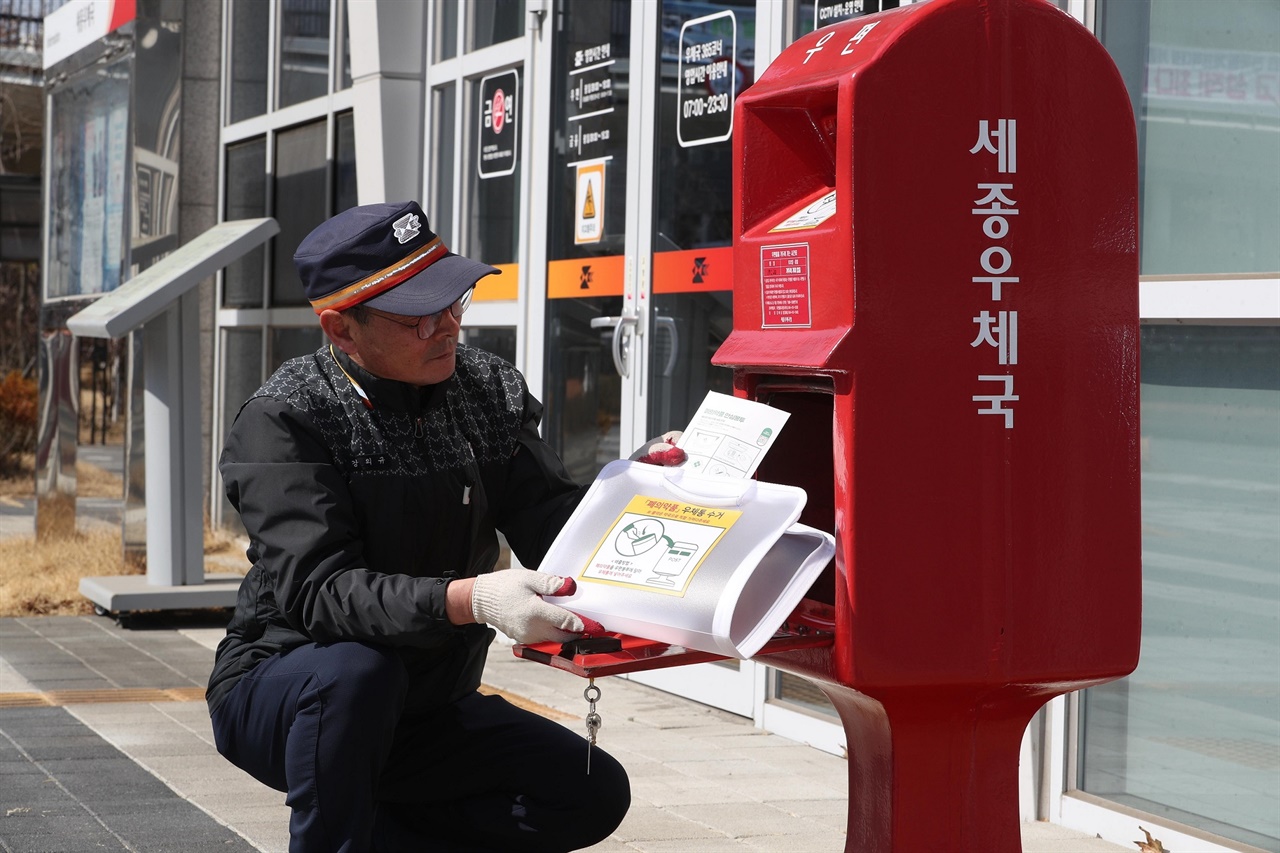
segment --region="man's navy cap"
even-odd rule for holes
[[[484,276],[502,272],[496,268],[448,251],[442,240],[430,230],[427,218],[416,201],[367,205],[350,208],[322,223],[301,242],[293,258],[306,295],[317,314],[329,309],[340,311],[361,304],[398,314],[416,316],[438,313],[448,307]]]

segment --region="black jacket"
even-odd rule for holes
[[[242,408],[230,432],[219,463],[228,498],[241,516],[250,541],[247,558],[254,564],[242,583],[228,634],[218,647],[206,697],[212,712],[243,674],[271,655],[308,643],[357,640],[398,648],[411,676],[407,713],[450,703],[478,686],[491,630],[482,625],[453,626],[446,618],[444,592],[448,577],[470,577],[493,570],[499,551],[495,529],[500,530],[524,566],[536,567],[586,489],[571,482],[559,459],[537,433],[541,407],[513,365],[482,351],[459,345],[455,375],[438,385],[421,388],[372,376],[328,345],[312,355],[287,361]],[[353,377],[368,395],[372,409],[356,394]]]

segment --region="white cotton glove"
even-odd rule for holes
[[[669,431],[660,436],[649,440],[628,458],[633,461],[664,466],[678,466],[686,462],[687,456],[684,450],[675,446],[682,435],[682,431]]]
[[[589,629],[582,618],[563,608],[543,601],[540,596],[571,595],[577,587],[573,579],[525,569],[512,568],[481,575],[475,578],[472,592],[471,605],[475,621],[491,625],[519,643],[566,642],[585,633]],[[598,623],[591,622],[598,629]]]

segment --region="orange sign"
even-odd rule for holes
[[[731,290],[733,286],[733,260],[731,247],[688,250],[655,253],[653,257],[653,289],[654,294]]]
[[[519,264],[495,264],[491,265],[502,271],[500,275],[488,275],[480,279],[477,283],[473,297],[473,301],[495,301],[516,300],[518,296],[518,286]]]
[[[615,255],[576,259],[549,261],[547,273],[547,298],[577,298],[624,295],[625,256]]]

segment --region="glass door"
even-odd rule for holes
[[[522,262],[529,219],[521,200],[529,198],[529,99],[534,96],[530,80],[531,41],[525,37],[523,0],[469,0],[465,4],[450,0],[429,5],[427,128],[423,202],[432,227],[450,249],[497,267],[503,274],[480,279],[462,331],[461,341],[496,354],[523,369],[528,369],[521,311],[529,270]]]
[[[753,79],[755,0],[713,3],[666,0],[659,4],[614,0],[563,0],[555,6],[552,79],[554,143],[549,178],[544,431],[578,481],[590,481],[608,461],[627,456],[649,437],[684,427],[709,389],[732,393],[731,373],[711,366],[710,358],[731,328],[732,246],[731,145],[733,100]],[[632,678],[749,717],[755,704],[754,666],[730,662],[639,674]]]
[[[547,206],[547,298],[545,311],[544,404],[543,431],[577,482],[590,482],[606,463],[630,454],[631,427],[623,421],[634,410],[635,382],[631,341],[636,331],[635,299],[625,294],[634,287],[635,230],[629,227],[629,182],[633,36],[631,0],[560,0],[553,9],[551,146]]]
[[[651,436],[686,425],[709,390],[732,394],[732,372],[712,365],[711,358],[732,329],[732,248],[733,236],[732,141],[734,100],[755,78],[755,0],[724,0],[714,4],[689,0],[663,0],[659,8],[657,65],[648,78],[656,81],[647,141],[653,146],[643,159],[651,169],[646,195],[650,198],[647,256],[650,273],[647,326],[642,348],[648,386],[644,398],[644,433]],[[754,714],[757,664],[733,661],[638,673],[632,679],[746,716]]]

